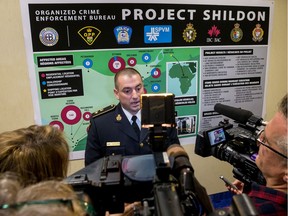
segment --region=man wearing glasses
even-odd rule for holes
[[[260,215],[287,215],[287,187],[288,179],[287,156],[288,123],[287,114],[287,93],[280,102],[278,110],[272,119],[267,124],[263,131],[260,132],[257,141],[259,148],[258,155],[256,159],[256,164],[263,174],[266,180],[266,186],[259,185],[255,183],[252,183],[251,190],[247,192],[252,199],[253,203],[258,211]],[[238,180],[237,180],[232,183],[240,190],[236,190],[228,186],[226,187],[234,193],[239,194],[243,192],[244,184]]]

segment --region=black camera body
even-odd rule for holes
[[[233,124],[231,124],[227,118],[219,122],[218,126],[214,127],[210,129],[198,132],[196,139],[196,143],[194,152],[198,155],[204,157],[213,156],[218,159],[230,163],[233,167],[233,173],[235,178],[243,182],[247,185],[251,184],[253,181],[265,186],[266,182],[261,172],[255,163],[255,160],[258,152],[257,139],[257,135],[262,127],[262,121],[254,121],[256,116],[251,116],[248,120],[246,124],[240,123],[235,127]],[[237,113],[238,109],[235,108]]]
[[[92,163],[84,168],[73,174],[69,176],[65,181],[72,186],[77,193],[85,194],[89,197],[92,204],[98,216],[99,215],[105,215],[106,210],[112,213],[117,213],[124,212],[124,203],[132,203],[135,201],[142,200],[144,196],[148,198],[152,196],[152,192],[153,186],[152,181],[144,181],[140,182],[132,181],[123,174],[121,164],[124,158],[120,155],[112,155],[100,159]]]
[[[187,215],[197,215],[200,210],[198,202],[189,183],[193,183],[189,177],[193,176],[192,170],[186,168],[181,182],[173,175],[171,163],[166,151],[165,141],[167,137],[167,128],[176,126],[175,122],[174,95],[169,93],[164,94],[141,94],[141,101],[142,113],[141,111],[142,127],[149,129],[149,143],[151,146],[152,154],[148,155],[133,156],[111,155],[101,158],[65,179],[74,189],[78,193],[88,195],[97,214],[95,215],[103,216],[107,210],[111,213],[120,213],[124,212],[124,204],[139,201],[143,202],[143,207],[144,215],[148,215],[146,211],[150,211],[150,215],[162,216]],[[133,178],[139,174],[146,174],[149,173],[144,181],[142,178]],[[133,168],[130,169],[127,160],[134,161],[130,163]],[[175,159],[173,164],[177,163]],[[142,162],[137,161],[138,159]]]

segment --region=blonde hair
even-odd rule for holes
[[[0,134],[0,172],[2,173],[8,171],[19,173],[24,180],[31,183],[53,178],[58,178],[62,179],[67,176],[67,172],[69,160],[69,147],[67,141],[65,140],[64,133],[57,128],[48,125],[44,126],[31,125],[31,126]]]
[[[44,201],[43,204],[31,205],[27,205],[18,210],[16,215],[38,215],[37,213],[41,213],[40,215],[65,215],[84,216],[86,213],[76,193],[71,186],[63,182],[54,180],[49,180],[47,181],[43,181],[36,184],[27,186],[18,192],[16,202],[17,203],[33,201]],[[53,200],[57,199],[72,200],[72,209],[62,203],[46,203],[45,205],[45,200]]]

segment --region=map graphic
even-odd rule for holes
[[[199,106],[196,100],[197,96],[199,77],[198,72],[200,53],[199,48],[178,48],[168,49],[159,48],[155,49],[129,49],[113,51],[114,50],[94,50],[69,52],[43,52],[34,54],[34,61],[37,83],[42,124],[50,124],[64,131],[70,146],[72,152],[84,151],[85,149],[87,134],[87,130],[92,113],[109,105],[118,103],[113,94],[115,73],[126,67],[132,67],[138,70],[142,76],[146,93],[174,93],[175,99],[183,101],[174,107],[177,112],[177,117],[186,116],[198,116]],[[191,136],[191,129],[188,133],[184,133],[183,124],[179,134],[185,134]],[[192,101],[194,103],[185,103],[186,100]]]
[[[174,63],[169,62],[167,63],[168,73],[168,77],[167,75],[169,85],[168,86],[168,92],[172,92],[177,96],[196,95],[197,91],[197,61],[189,61],[191,62],[185,61],[187,62],[172,62]]]

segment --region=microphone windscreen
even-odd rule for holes
[[[218,103],[214,106],[214,110],[219,113],[232,119],[240,123],[241,123],[245,124],[248,120],[253,114],[252,112],[244,109],[232,107],[232,106],[225,105]]]
[[[184,156],[188,158],[189,158],[189,157],[185,150],[181,145],[177,144],[172,144],[174,145],[169,146],[167,150],[167,153],[169,157],[171,157],[176,158],[180,156]]]

